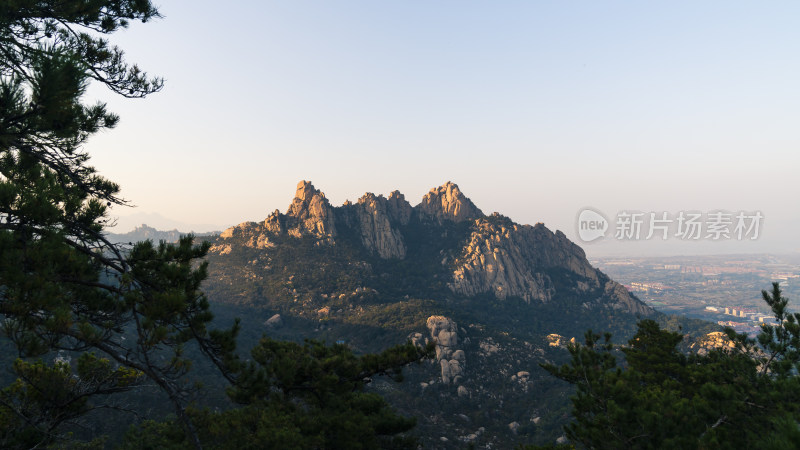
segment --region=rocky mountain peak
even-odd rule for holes
[[[358,201],[354,208],[355,222],[360,231],[363,245],[372,252],[385,259],[392,258],[404,258],[406,254],[406,247],[401,233],[392,223],[393,216],[399,214],[396,210],[396,206],[381,195],[376,196],[372,193],[365,193]]]
[[[295,219],[296,225],[290,232],[294,231],[297,234],[307,231],[319,237],[323,237],[327,236],[332,237],[336,235],[334,214],[331,206],[324,193],[316,189],[311,182],[303,180],[298,183],[295,196],[286,214],[287,217]]]
[[[455,222],[460,222],[479,218],[484,216],[481,210],[476,207],[473,202],[462,193],[456,184],[449,181],[438,188],[432,188],[423,198],[421,203],[415,207],[424,215],[435,219],[441,223],[447,220]]]
[[[377,196],[371,192],[366,192],[357,202],[358,204],[365,205],[374,205],[378,203],[380,199],[385,202],[385,200],[381,194]]]
[[[391,219],[402,225],[405,225],[409,223],[413,209],[410,204],[405,198],[403,194],[396,190],[390,193],[387,202],[388,213]]]
[[[236,243],[258,249],[270,249],[280,242],[278,237],[285,234],[296,237],[311,235],[316,237],[318,245],[333,244],[339,239],[359,238],[361,247],[370,254],[385,260],[408,258],[410,249],[419,249],[421,240],[433,239],[422,246],[428,248],[440,245],[437,236],[445,236],[448,231],[457,234],[436,256],[436,268],[443,267],[448,278],[446,286],[455,294],[468,297],[491,294],[500,299],[517,297],[531,303],[546,303],[558,298],[557,285],[565,273],[572,274],[568,291],[581,296],[594,296],[594,301],[585,303],[587,308],[595,304],[608,306],[644,316],[653,311],[630,295],[624,287],[609,279],[589,263],[583,250],[559,231],[551,231],[541,223],[534,225],[521,225],[498,213],[486,216],[451,181],[430,190],[416,207],[411,207],[401,192],[393,191],[387,197],[368,192],[354,203],[348,202],[339,207],[333,208],[323,193],[306,180],[298,183],[295,195],[286,214],[281,214],[276,210],[261,223],[247,222],[226,230],[219,238],[229,241],[216,247],[218,253],[229,252]],[[452,230],[446,224],[454,222],[470,226]],[[342,233],[337,237],[337,226]]]
[[[269,231],[273,233],[280,233],[284,231],[285,224],[279,211],[276,209],[266,218],[263,224],[265,228]]]
[[[322,192],[316,189],[310,181],[302,180],[298,184],[296,190],[295,198],[296,198],[302,201],[313,198],[315,195],[320,194],[324,199],[325,195]]]

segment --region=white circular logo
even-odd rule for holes
[[[601,213],[589,208],[585,208],[579,213],[577,221],[577,229],[579,238],[585,242],[590,242],[596,240],[605,236],[605,234],[609,227],[609,222]]]

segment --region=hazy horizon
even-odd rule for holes
[[[122,195],[137,206],[136,213],[159,213],[177,223],[224,228],[247,220],[261,220],[276,208],[284,212],[300,179],[312,180],[336,206],[369,192],[386,194],[398,188],[413,206],[430,188],[451,180],[486,213],[497,211],[520,223],[544,222],[549,228],[562,230],[591,255],[608,252],[643,253],[729,252],[750,253],[800,250],[794,224],[800,222],[800,210],[791,204],[798,191],[800,120],[800,31],[795,24],[800,4],[789,2],[762,4],[672,2],[668,4],[507,2],[487,4],[448,1],[435,3],[313,2],[242,2],[223,7],[204,1],[158,5],[164,19],[137,25],[112,37],[141,68],[166,78],[166,89],[141,101],[128,101],[92,86],[89,97],[106,101],[121,118],[120,126],[93,138],[86,148],[99,172],[122,186]],[[576,214],[587,206],[612,216],[619,211],[759,211],[765,217],[761,236],[754,242],[640,242],[618,246],[578,242],[575,231]]]
[[[656,238],[624,241],[616,240],[612,229],[602,241],[584,242],[578,235],[574,221],[570,228],[557,228],[543,221],[523,222],[512,216],[509,217],[516,222],[525,225],[531,225],[542,222],[553,231],[559,230],[563,232],[574,242],[583,248],[589,257],[608,257],[706,255],[735,254],[788,253],[800,253],[800,247],[792,248],[781,242],[776,242],[772,238],[766,245],[760,240],[738,240],[734,237],[715,241],[711,239],[679,240],[671,232],[666,241]],[[285,213],[291,203],[293,195],[287,192],[286,199],[282,207],[265,208],[263,216],[242,218],[235,222],[225,224],[197,223],[187,223],[161,214],[139,211],[135,208],[113,210],[123,212],[114,216],[117,224],[109,230],[114,233],[125,233],[132,230],[136,227],[144,224],[163,231],[176,229],[183,232],[193,231],[199,233],[224,230],[243,222],[260,221],[266,218],[268,214],[275,210]],[[332,206],[340,206],[347,201],[356,202],[364,193],[341,200],[334,199],[320,186],[314,185],[325,194]],[[401,191],[412,206],[417,206],[424,194],[415,200]],[[486,215],[496,212],[508,216],[503,211],[494,211],[476,203]],[[646,226],[642,231],[643,238],[647,231]],[[389,192],[376,194],[387,196]],[[766,230],[771,230],[767,225]]]

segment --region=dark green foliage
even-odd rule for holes
[[[32,448],[50,440],[48,434],[56,432],[62,424],[74,422],[96,407],[91,401],[91,397],[128,391],[141,383],[143,377],[140,372],[124,367],[113,368],[107,359],[97,358],[93,353],[84,353],[78,360],[74,372],[68,361],[58,361],[52,366],[45,365],[41,360],[31,363],[18,359],[13,366],[13,372],[18,378],[14,383],[0,391],[0,448]]]
[[[800,329],[797,325],[798,316],[786,314],[786,300],[781,294],[779,286],[775,283],[771,294],[765,291],[763,295],[779,322],[779,326],[764,325],[757,341],[725,330],[734,346],[712,350],[706,354],[684,354],[677,349],[683,335],[661,329],[656,322],[649,320],[640,321],[637,332],[626,347],[618,348],[611,344],[609,333],[602,337],[589,331],[584,345],[569,345],[572,363],[561,366],[544,365],[550,373],[576,386],[578,390],[572,400],[575,421],[565,428],[567,437],[576,444],[590,448],[790,448],[799,431],[797,423],[800,418],[800,380],[797,370]],[[625,361],[621,368],[618,361]]]
[[[256,403],[270,399],[275,389],[281,391],[283,396],[302,398],[304,402],[323,407],[335,402],[330,399],[362,389],[372,376],[387,375],[400,382],[401,367],[429,355],[432,348],[424,350],[410,344],[394,347],[376,355],[371,354],[356,356],[346,345],[338,344],[329,347],[318,341],[307,341],[304,345],[265,338],[251,352],[254,361],[244,371],[230,393],[235,402],[246,404]]]
[[[688,351],[688,346],[694,341],[703,337],[709,333],[720,331],[720,327],[714,323],[702,320],[674,314],[669,315],[663,314],[659,314],[653,318],[662,329],[682,334],[685,338],[679,345],[682,350]]]
[[[49,59],[52,53],[63,52],[75,58],[80,64],[79,69],[90,77],[105,84],[116,93],[128,97],[142,97],[161,88],[161,79],[151,79],[135,65],[129,66],[124,61],[122,50],[109,44],[104,36],[126,27],[133,20],[145,22],[160,15],[149,0],[88,0],[77,2],[25,0],[8,0],[0,4],[0,41],[3,57],[0,67],[4,76],[11,74],[31,76],[31,72],[26,70]],[[41,89],[55,92],[55,86]],[[67,97],[75,97],[74,92],[67,92]]]
[[[135,20],[146,21],[159,14],[148,0],[96,0],[76,2],[15,0],[0,3],[0,254],[0,327],[22,359],[13,366],[17,380],[3,395],[0,414],[17,419],[3,421],[3,437],[37,439],[40,446],[59,441],[82,414],[98,406],[91,401],[131,387],[117,382],[111,374],[124,373],[136,379],[147,377],[167,394],[181,418],[186,387],[181,379],[191,365],[183,355],[184,345],[192,341],[216,362],[233,361],[231,341],[237,331],[209,333],[205,326],[212,318],[198,285],[206,276],[205,266],[192,263],[207,253],[208,245],[193,246],[191,236],[174,245],[141,243],[128,250],[111,244],[103,234],[108,207],[126,203],[117,196],[120,187],[96,174],[81,147],[96,131],[114,126],[118,119],[101,104],[85,105],[81,100],[89,82],[93,80],[126,97],[142,97],[161,89],[161,82],[124,63],[122,51],[109,45],[104,36]],[[64,363],[49,365],[31,358],[50,357],[55,349],[74,355],[93,350],[98,356],[89,365],[87,353],[77,359],[76,368]],[[36,392],[48,392],[47,398],[32,395]],[[73,375],[80,381],[77,387],[71,382]]]
[[[757,344],[751,340],[746,340],[739,335],[737,341],[741,343],[743,350],[748,351],[760,350],[761,357],[759,359],[762,374],[769,371],[772,376],[782,379],[789,377],[796,377],[800,368],[800,314],[792,314],[787,311],[788,299],[782,296],[779,284],[774,282],[772,292],[762,291],[762,296],[764,300],[770,307],[779,326],[762,325],[762,332],[757,338]],[[728,334],[733,338],[737,338],[729,330]]]
[[[384,375],[400,380],[402,366],[431,355],[432,347],[420,349],[410,344],[394,347],[376,355],[357,356],[345,345],[327,346],[317,341],[308,341],[303,345],[264,338],[251,352],[253,360],[242,371],[235,385],[230,388],[229,396],[242,407],[216,413],[207,409],[190,411],[191,417],[198,428],[203,445],[208,448],[341,448],[356,449],[379,448],[417,448],[413,440],[397,435],[412,429],[416,420],[402,417],[393,412],[386,401],[377,394],[364,392],[365,385],[374,377]],[[124,448],[139,448],[160,443],[177,448],[186,448],[189,444],[173,423],[147,422],[127,433]]]

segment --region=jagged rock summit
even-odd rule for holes
[[[337,222],[349,228],[356,228],[360,235],[363,245],[371,252],[385,259],[394,258],[403,259],[407,253],[403,237],[398,228],[409,224],[413,218],[441,223],[450,222],[457,223],[484,217],[483,213],[462,193],[457,185],[449,181],[438,188],[432,188],[417,206],[412,207],[400,191],[392,191],[387,198],[370,192],[363,195],[355,204],[347,200],[341,207],[332,207],[322,191],[316,189],[310,181],[303,180],[298,183],[294,197],[285,215],[276,210],[261,223],[246,222],[230,228],[222,233],[221,237],[225,239],[245,236],[249,237],[246,245],[257,248],[269,247],[269,237],[264,233],[276,235],[287,234],[298,238],[308,234],[319,239],[321,243],[333,243],[337,235]]]
[[[432,189],[413,208],[400,192],[394,191],[387,197],[368,192],[355,203],[348,201],[338,207],[332,207],[326,196],[308,181],[301,181],[285,214],[275,211],[262,222],[246,222],[231,228],[222,233],[212,252],[222,255],[230,254],[237,245],[269,251],[279,239],[311,238],[317,246],[335,246],[339,242],[359,248],[368,255],[384,260],[402,260],[410,258],[437,258],[438,270],[446,272],[446,286],[452,293],[468,297],[488,294],[502,300],[511,297],[522,299],[527,302],[547,303],[553,300],[560,288],[552,277],[563,273],[572,274],[569,289],[581,295],[597,295],[597,302],[640,315],[649,315],[653,311],[635,298],[622,286],[607,277],[589,263],[583,250],[558,230],[554,233],[540,223],[533,225],[521,225],[497,213],[487,216],[451,181]],[[431,256],[431,249],[438,249],[438,255]],[[416,243],[416,256],[410,253]]]
[[[295,196],[285,216],[291,221],[290,230],[293,234],[300,236],[303,232],[308,232],[320,238],[329,237],[335,237],[336,233],[335,223],[333,210],[324,193],[314,188],[311,182],[303,180],[298,183]]]
[[[403,259],[406,255],[406,246],[402,235],[397,227],[407,224],[411,213],[411,207],[401,194],[396,191],[388,199],[372,193],[365,193],[355,205],[347,201],[340,209],[339,218],[348,228],[356,229],[359,233],[363,246],[373,253],[384,259],[396,258]]]
[[[441,222],[446,221],[461,222],[478,218],[485,216],[460,190],[458,186],[449,181],[437,188],[432,188],[429,193],[424,196],[421,203],[415,207],[418,210],[425,215]]]

